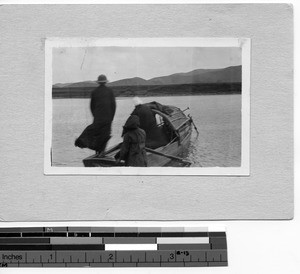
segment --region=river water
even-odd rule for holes
[[[156,101],[162,104],[167,104],[176,106],[182,109],[191,108],[186,112],[191,114],[199,131],[199,135],[193,130],[192,138],[186,159],[192,161],[194,167],[239,167],[241,163],[241,95],[203,95],[201,96],[183,96],[161,97],[146,97],[142,98],[143,102],[147,102]],[[80,135],[84,128],[92,122],[92,118],[89,107],[90,99],[53,99],[53,120],[52,143],[52,166],[78,167],[83,166],[82,159],[95,153],[88,149],[81,149],[74,146],[75,139]],[[109,142],[108,147],[122,140],[121,137],[122,127],[130,114],[133,110],[132,98],[126,97],[121,98],[117,98],[117,109],[114,121],[112,127],[112,134],[113,136]]]

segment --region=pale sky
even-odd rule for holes
[[[68,83],[92,80],[93,81],[97,79],[98,75],[105,74],[110,82],[127,78],[140,77],[147,80],[155,77],[164,76],[176,73],[187,72],[197,69],[209,69],[222,68],[232,66],[241,65],[241,49],[234,47],[228,48],[212,47],[208,48],[200,47],[97,47],[75,48],[53,48],[53,84],[60,83]]]

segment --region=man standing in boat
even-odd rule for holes
[[[119,155],[118,154],[117,165],[121,160],[125,160],[125,166],[138,167],[147,167],[147,160],[145,146],[146,138],[146,134],[144,130],[140,128],[140,121],[139,117],[135,115],[131,115],[127,120],[124,126],[123,135],[123,143],[122,143]]]
[[[105,75],[100,75],[97,81],[100,85],[92,92],[91,96],[90,107],[94,120],[92,124],[88,126],[76,140],[74,145],[81,148],[89,148],[96,151],[97,154],[101,154],[105,149],[107,143],[111,137],[111,125],[115,114],[116,108],[116,102],[114,94],[112,90],[105,85],[108,81]]]

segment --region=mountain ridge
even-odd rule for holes
[[[175,85],[190,84],[213,83],[241,83],[242,79],[241,77],[242,73],[242,66],[240,65],[238,66],[232,66],[224,68],[214,69],[198,69],[187,72],[182,72],[164,76],[156,77],[146,80],[140,77],[136,77],[123,79],[108,83],[107,85],[111,87],[126,86],[143,86],[166,85]],[[97,87],[98,83],[95,81],[82,81],[84,82],[68,83],[64,84],[62,83],[58,83],[53,85],[54,88],[69,88],[92,87]]]

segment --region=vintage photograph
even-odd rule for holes
[[[148,39],[59,39],[46,40],[46,77],[45,174],[70,174],[179,175],[249,175],[249,123],[250,43],[249,39],[170,38]]]

